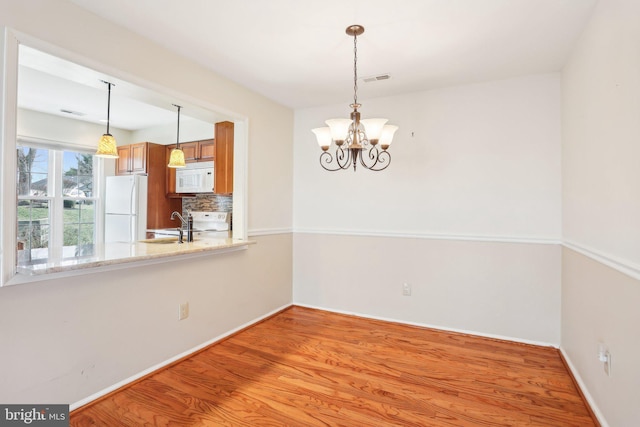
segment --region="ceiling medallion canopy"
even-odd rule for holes
[[[346,34],[354,38],[354,102],[349,106],[353,109],[350,114],[350,119],[342,118],[329,119],[325,121],[328,127],[316,128],[312,130],[322,151],[320,158],[320,164],[326,170],[331,171],[346,170],[352,164],[354,172],[358,164],[367,169],[374,171],[380,171],[385,169],[389,166],[391,158],[390,154],[387,150],[392,142],[393,136],[398,127],[393,125],[387,125],[388,118],[361,119],[359,109],[362,105],[358,103],[357,94],[358,87],[357,82],[357,37],[364,33],[364,27],[357,25],[352,25],[346,28]],[[335,145],[335,155],[328,152],[333,141]]]

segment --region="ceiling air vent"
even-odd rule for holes
[[[373,76],[364,77],[363,80],[366,83],[384,80],[390,79],[390,74],[386,73],[387,74],[384,74]]]
[[[85,114],[80,112],[64,109],[60,109],[60,112],[67,114],[78,116],[84,116]]]

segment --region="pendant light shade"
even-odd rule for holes
[[[99,157],[108,158],[118,158],[117,146],[115,139],[112,135],[107,133],[108,134],[103,134],[99,141],[98,145],[98,149],[95,155]]]
[[[102,82],[108,85],[108,99],[107,122],[107,132],[103,134],[99,141],[97,151],[95,155],[99,157],[108,158],[118,158],[117,146],[115,138],[109,133],[110,119],[110,96],[112,83],[105,81]]]
[[[179,134],[180,118],[180,114],[181,106],[173,104],[178,109],[177,130],[176,148],[171,151],[170,156],[168,167],[171,168],[181,168],[186,167],[185,157],[183,150],[179,146]]]
[[[168,167],[173,168],[179,168],[184,167],[186,166],[184,152],[179,148],[174,148],[171,152]]]

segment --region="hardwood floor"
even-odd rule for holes
[[[72,413],[71,426],[465,426],[597,426],[555,348],[539,347],[360,318],[298,307],[292,307],[211,347]]]

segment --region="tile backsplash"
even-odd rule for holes
[[[194,198],[182,198],[182,211],[186,214],[187,210],[194,211],[212,211],[231,212],[233,205],[233,199],[232,195],[199,194]]]

